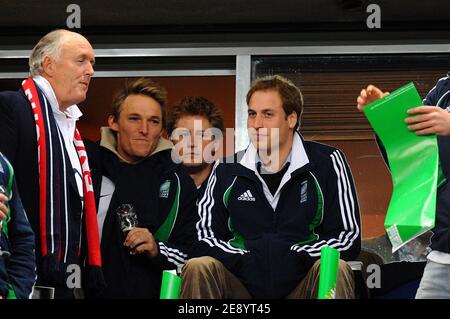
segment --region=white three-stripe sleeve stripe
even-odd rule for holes
[[[200,220],[196,224],[197,231],[198,235],[198,240],[206,242],[211,247],[215,246],[226,252],[231,253],[236,253],[243,254],[244,252],[243,250],[232,247],[231,245],[221,240],[217,240],[214,235],[212,228],[212,209],[215,202],[213,194],[215,185],[217,180],[216,171],[218,161],[213,168],[211,175],[208,181],[207,187],[205,193],[203,197],[200,201],[198,207],[198,213]]]
[[[305,250],[310,253],[316,252],[320,251],[321,247],[326,245],[331,246],[334,242],[338,242],[342,241],[342,238],[348,228],[346,216],[344,212],[349,205],[345,205],[343,198],[344,188],[343,184],[341,180],[341,172],[337,166],[336,163],[335,157],[333,157],[334,152],[331,156],[333,162],[333,166],[337,176],[337,183],[339,203],[342,221],[343,223],[344,229],[337,238],[332,238],[326,241],[324,240],[317,242],[312,245],[298,246],[294,249],[297,251]]]
[[[350,241],[348,245],[344,246],[343,250],[348,249],[356,238],[358,237],[359,233],[359,227],[356,218],[355,213],[355,207],[354,198],[356,195],[354,194],[350,183],[348,171],[345,166],[345,163],[340,152],[337,151],[333,154],[336,156],[336,160],[340,168],[343,183],[345,191],[346,200],[347,202],[347,197],[350,204],[350,208],[347,213],[351,227],[346,235],[346,242]]]
[[[243,253],[242,249],[237,249],[233,247],[228,243],[221,240],[217,240],[212,229],[212,208],[215,202],[214,197],[214,189],[217,179],[215,172],[213,177],[212,175],[212,184],[210,189],[208,193],[210,198],[206,205],[205,204],[205,209],[202,216],[206,216],[205,220],[207,221],[207,235],[209,231],[209,236],[203,238],[199,238],[199,240],[202,240],[208,243],[211,247],[215,246],[218,247],[224,251],[230,253]]]
[[[342,194],[345,202],[346,214],[344,215],[348,217],[348,223],[350,227],[345,228],[346,232],[345,233],[345,239],[343,242],[341,237],[344,233],[341,233],[338,243],[331,245],[332,247],[341,248],[341,250],[345,250],[349,248],[353,243],[359,234],[359,228],[356,220],[355,213],[355,209],[353,197],[354,195],[350,184],[349,179],[343,158],[337,150],[332,154],[332,158],[335,166],[336,174],[340,174],[340,181],[342,182],[343,190],[344,190]]]
[[[166,245],[165,244],[164,242],[160,242],[158,243],[160,247],[164,247],[167,251],[177,254],[181,258],[187,258],[188,256],[187,254],[176,248],[173,248]]]
[[[212,192],[213,184],[215,184],[215,171],[218,164],[219,163],[216,163],[213,168],[210,176],[207,183],[207,187],[203,196],[198,205],[198,214],[200,218],[196,225],[198,232],[198,236],[199,240],[204,237],[208,237],[207,229],[205,225],[206,221],[206,216],[203,215],[202,212],[206,212],[206,206],[208,202],[210,197],[212,197],[213,196],[209,194]],[[203,232],[203,237],[201,233],[201,232]]]
[[[355,205],[355,198],[357,201],[357,197],[356,195],[351,188],[350,179],[354,177],[350,176],[348,171],[345,167],[345,162],[343,158],[342,157],[341,153],[337,152],[338,157],[339,156],[345,177],[345,182],[346,180],[348,190],[349,190],[348,194],[351,204],[352,208],[351,213],[352,211],[351,217],[354,224],[356,233],[355,235],[358,236],[360,231],[358,223],[356,216]],[[355,237],[354,236],[353,240],[357,238]]]
[[[328,243],[331,247],[342,248],[339,250],[344,250],[348,249],[353,242],[354,238],[349,239],[355,229],[354,219],[352,217],[354,214],[354,203],[352,206],[351,203],[352,196],[351,193],[350,184],[347,179],[346,170],[344,163],[342,162],[342,158],[339,158],[339,154],[336,150],[331,156],[336,173],[338,177],[338,183],[340,182],[342,185],[342,190],[339,194],[340,201],[344,200],[344,205],[340,206],[344,206],[345,210],[341,214],[342,218],[347,221],[348,225],[344,227],[345,231],[341,232],[338,240],[334,239],[329,240]],[[345,233],[345,240],[341,239]],[[346,216],[349,219],[345,219]]]
[[[311,246],[294,247],[291,249],[298,251],[305,250],[309,253],[314,256],[320,255],[320,250],[322,246],[327,245],[337,248],[340,250],[346,250],[351,246],[353,242],[359,235],[359,228],[355,213],[355,206],[353,196],[354,196],[347,171],[342,157],[338,151],[335,151],[331,156],[333,162],[333,166],[337,176],[339,204],[341,211],[341,215],[345,231],[341,232],[338,239],[334,238],[327,241],[318,242]],[[346,238],[343,240],[344,233]]]
[[[180,266],[184,264],[185,263],[185,259],[184,258],[181,262],[180,259],[176,257],[178,256],[172,254],[163,248],[160,247],[160,253],[165,256],[166,256],[168,262],[170,262],[177,266]]]
[[[185,263],[185,262],[188,257],[188,255],[180,251],[180,250],[168,247],[162,242],[159,242],[158,245],[159,245],[160,253],[166,256],[168,260],[169,261],[175,263],[181,263],[181,264]]]

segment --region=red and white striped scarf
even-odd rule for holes
[[[69,228],[70,204],[68,200],[68,184],[67,173],[71,174],[72,170],[67,170],[66,165],[67,158],[62,136],[59,131],[51,109],[44,98],[45,104],[42,108],[35,84],[31,77],[22,82],[23,89],[31,105],[36,126],[38,150],[40,217],[40,250],[43,257],[50,256],[56,257],[58,265],[65,264],[68,250]],[[87,265],[101,267],[101,261],[100,246],[94,194],[86,150],[77,128],[74,137],[74,143],[81,164],[82,172],[84,206],[84,220],[86,228],[87,256]],[[80,255],[80,245],[77,253]],[[65,271],[59,267],[58,269]]]

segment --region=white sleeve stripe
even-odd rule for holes
[[[344,234],[348,234],[348,232],[344,231],[342,231],[339,236],[339,238],[332,238],[327,240],[327,241],[323,240],[317,243],[313,246],[300,246],[296,245],[290,248],[293,250],[299,252],[304,250],[310,254],[315,253],[313,252],[318,252],[320,253],[321,248],[325,246],[335,247],[339,245],[342,245],[342,238]],[[311,249],[306,249],[309,247],[314,247]],[[344,249],[339,249],[342,250],[346,250]]]
[[[346,187],[348,190],[347,195],[350,201],[351,205],[351,210],[352,214],[350,216],[353,220],[353,221],[357,228],[357,225],[354,214],[355,210],[355,208],[352,191],[350,182],[349,181],[349,177],[347,173],[347,169],[345,167],[345,163],[340,153],[338,152],[336,152],[337,155],[339,159],[343,174],[344,174],[344,182],[346,183]]]
[[[218,247],[224,251],[229,253],[236,254],[243,254],[246,252],[245,251],[238,249],[235,248],[231,246],[225,242],[220,240],[219,242],[216,238],[202,238],[201,241],[207,242],[210,247]]]
[[[340,239],[332,238],[326,241],[323,240],[312,245],[298,246],[300,245],[293,245],[290,249],[298,252],[304,250],[312,256],[316,256],[320,255],[320,249],[325,245],[337,248],[340,250],[348,250],[359,234],[359,229],[355,214],[355,206],[353,198],[354,195],[351,188],[344,162],[338,151],[335,151],[331,156],[336,174],[338,178],[338,195],[341,211],[341,215],[344,226],[344,231],[340,233],[339,238]],[[349,223],[350,227],[348,227],[347,222]],[[341,238],[345,235],[345,239]]]
[[[205,191],[203,195],[198,204],[197,211],[199,218],[198,222],[196,224],[197,233],[199,241],[202,236],[201,232],[203,231],[205,232],[204,236],[207,236],[205,227],[204,226],[204,218],[202,213],[203,211],[202,206],[203,208],[203,203],[207,200],[209,191],[211,186],[211,180],[215,173],[215,167],[214,167],[210,176],[208,179],[207,186]]]
[[[346,236],[348,239],[351,235],[350,242],[347,246],[342,249],[344,250],[349,249],[350,247],[360,234],[360,231],[356,216],[355,205],[354,198],[356,198],[356,193],[354,193],[351,187],[350,178],[352,178],[351,173],[347,170],[345,166],[345,162],[340,152],[336,152],[344,175],[344,181],[348,190],[347,195],[350,201],[351,205],[351,209],[349,212],[349,218],[352,222],[352,226],[351,230]]]
[[[204,237],[210,237],[213,235],[209,233],[209,229],[208,227],[209,223],[208,218],[209,218],[208,211],[208,206],[211,201],[213,201],[213,194],[217,178],[216,177],[215,171],[214,170],[214,175],[212,175],[210,182],[209,187],[206,194],[208,196],[206,201],[200,206],[202,211],[202,220],[201,225],[203,229],[203,233]]]
[[[183,266],[186,262],[185,260],[181,261],[175,258],[173,258],[173,256],[168,255],[167,252],[162,251],[161,254],[165,256],[168,262],[172,263],[173,264],[178,267],[179,266]]]
[[[213,167],[211,175],[208,180],[207,187],[204,195],[200,201],[198,207],[198,214],[200,218],[199,222],[197,224],[198,235],[199,241],[202,236],[201,232],[203,231],[205,237],[208,237],[207,229],[205,225],[206,221],[206,206],[212,196],[212,191],[214,187],[215,183],[216,168],[218,164],[217,162]]]
[[[161,252],[160,253],[165,256],[166,256],[167,260],[168,261],[173,263],[177,265],[183,265],[186,261],[185,259],[181,259],[176,257],[165,251],[161,250]]]
[[[208,192],[210,188],[211,180],[212,177],[215,173],[214,167],[211,174],[211,175],[208,179],[207,186],[205,191],[201,199],[199,200],[197,209],[197,213],[199,217],[199,219],[197,223],[196,224],[197,234],[199,239],[201,238],[201,234],[202,228],[204,231],[204,227],[200,227],[202,224],[204,220],[203,216],[202,215],[202,209],[201,209],[204,202],[207,198],[208,196]]]
[[[184,263],[186,259],[168,251],[164,248],[167,248],[163,246],[162,248],[160,245],[160,253],[164,255],[169,258],[173,258],[171,259],[176,260],[182,263]]]
[[[213,178],[213,180],[210,192],[210,198],[209,202],[205,205],[206,223],[206,228],[209,235],[209,237],[214,237],[214,233],[213,233],[211,225],[212,225],[212,221],[211,208],[215,205],[214,190],[217,180],[217,178],[216,173]]]
[[[173,256],[180,259],[180,260],[184,260],[187,256],[187,255],[180,253],[169,250],[167,246],[163,245],[159,245],[160,250],[164,251]]]
[[[211,226],[212,224],[212,215],[211,210],[215,203],[213,193],[214,189],[217,179],[216,172],[216,168],[219,162],[216,162],[210,177],[208,181],[207,188],[203,197],[199,203],[198,209],[198,213],[200,220],[196,224],[197,232],[198,236],[198,240],[206,242],[209,246],[213,247],[215,246],[226,252],[231,253],[237,253],[242,254],[245,252],[243,250],[235,248],[223,241],[215,238],[214,233]]]
[[[355,214],[355,207],[353,199],[354,195],[352,191],[344,161],[340,155],[340,151],[336,151],[331,155],[334,155],[337,163],[340,169],[339,170],[344,189],[345,191],[343,195],[345,200],[347,211],[346,209],[349,225],[350,223],[350,227],[346,229],[348,232],[345,237],[345,241],[341,243],[343,244],[342,250],[349,249],[353,242],[359,234],[359,228],[356,221]],[[352,235],[354,236],[349,239]]]
[[[345,206],[345,210],[340,212],[342,213],[343,218],[347,216],[347,223],[349,224],[344,224],[344,230],[348,230],[352,227],[352,223],[350,215],[350,207],[348,199],[348,190],[349,192],[346,182],[346,178],[343,172],[344,168],[339,160],[336,155],[335,151],[331,156],[336,174],[338,177],[338,184],[342,186],[343,192],[339,192],[339,200],[344,202]]]
[[[345,168],[345,162],[340,153],[341,152],[337,152],[338,155],[340,159],[344,174],[345,174],[345,180],[347,184],[347,188],[349,189],[348,195],[351,203],[352,208],[350,217],[353,222],[355,233],[355,234],[351,241],[353,242],[357,237],[359,235],[360,231],[356,216],[355,205],[354,198],[357,198],[356,193],[357,192],[354,193],[351,187],[350,180],[351,177],[353,179],[350,172]]]
[[[343,194],[343,184],[341,179],[342,177],[339,168],[337,167],[336,158],[332,155],[334,155],[334,152],[331,156],[333,164],[334,169],[337,176],[338,195],[340,208],[341,217],[343,222],[344,229],[348,231],[348,226],[346,216],[345,209],[349,209],[347,205],[344,205]],[[344,190],[345,192],[345,187]]]
[[[213,243],[218,247],[225,251],[232,253],[238,253],[242,254],[244,252],[240,249],[238,249],[233,247],[227,243],[221,240],[216,239],[214,233],[212,229],[212,208],[215,202],[213,195],[211,191],[211,200],[209,205],[206,209],[206,213],[208,217],[207,219],[208,221],[207,228],[210,235],[209,238],[212,239]],[[216,174],[214,177],[214,185],[211,187],[214,188],[217,178]]]
[[[323,246],[328,245],[328,246],[335,242],[339,243],[340,242],[342,241],[343,237],[347,232],[348,231],[341,231],[338,237],[339,238],[331,238],[326,241],[324,240],[319,241],[312,245],[307,245],[301,246],[297,244],[292,246],[291,250],[299,251],[304,250],[311,251],[320,250]]]
[[[168,255],[167,252],[163,251],[161,251],[161,255],[162,254],[166,256],[168,261],[172,263],[176,266],[178,267],[183,265],[185,263],[184,259],[183,262],[180,262],[177,260]]]
[[[181,257],[187,258],[189,256],[178,249],[172,248],[167,246],[162,242],[158,242],[160,249],[164,249],[170,252],[177,254]]]

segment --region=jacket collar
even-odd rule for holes
[[[164,138],[160,137],[158,141],[157,145],[154,151],[146,157],[141,159],[137,162],[131,162],[123,158],[117,151],[117,140],[116,136],[112,130],[108,127],[101,127],[101,135],[100,146],[105,148],[109,150],[115,154],[121,161],[131,164],[135,164],[159,152],[167,150],[172,150],[173,146],[172,142]]]
[[[312,166],[306,151],[303,138],[300,133],[296,132],[295,131],[294,136],[293,143],[290,155],[290,165],[285,175],[290,177],[293,173],[302,172],[306,170],[310,170]],[[251,171],[255,174],[257,174],[256,162],[258,161],[257,150],[256,148],[251,142],[242,157],[238,162],[247,169]]]
[[[313,166],[309,159],[309,157],[305,148],[304,141],[299,133],[294,133],[293,143],[290,155],[290,164],[288,169],[282,178],[274,195],[272,194],[264,180],[257,170],[256,164],[258,160],[256,148],[251,143],[243,155],[239,162],[240,165],[234,165],[235,169],[233,173],[239,176],[244,176],[256,182],[259,186],[271,207],[275,211],[279,200],[281,196],[281,191],[288,182],[293,178],[302,173],[310,170]]]

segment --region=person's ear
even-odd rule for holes
[[[108,120],[108,124],[110,129],[116,132],[120,131],[119,130],[119,127],[117,122],[114,116],[113,115],[109,115]]]
[[[53,76],[55,67],[55,62],[53,58],[47,55],[43,58],[42,62],[42,66],[43,74],[46,74],[50,76]]]
[[[297,124],[298,116],[296,112],[294,110],[292,113],[288,115],[288,124],[289,128],[294,129]]]

